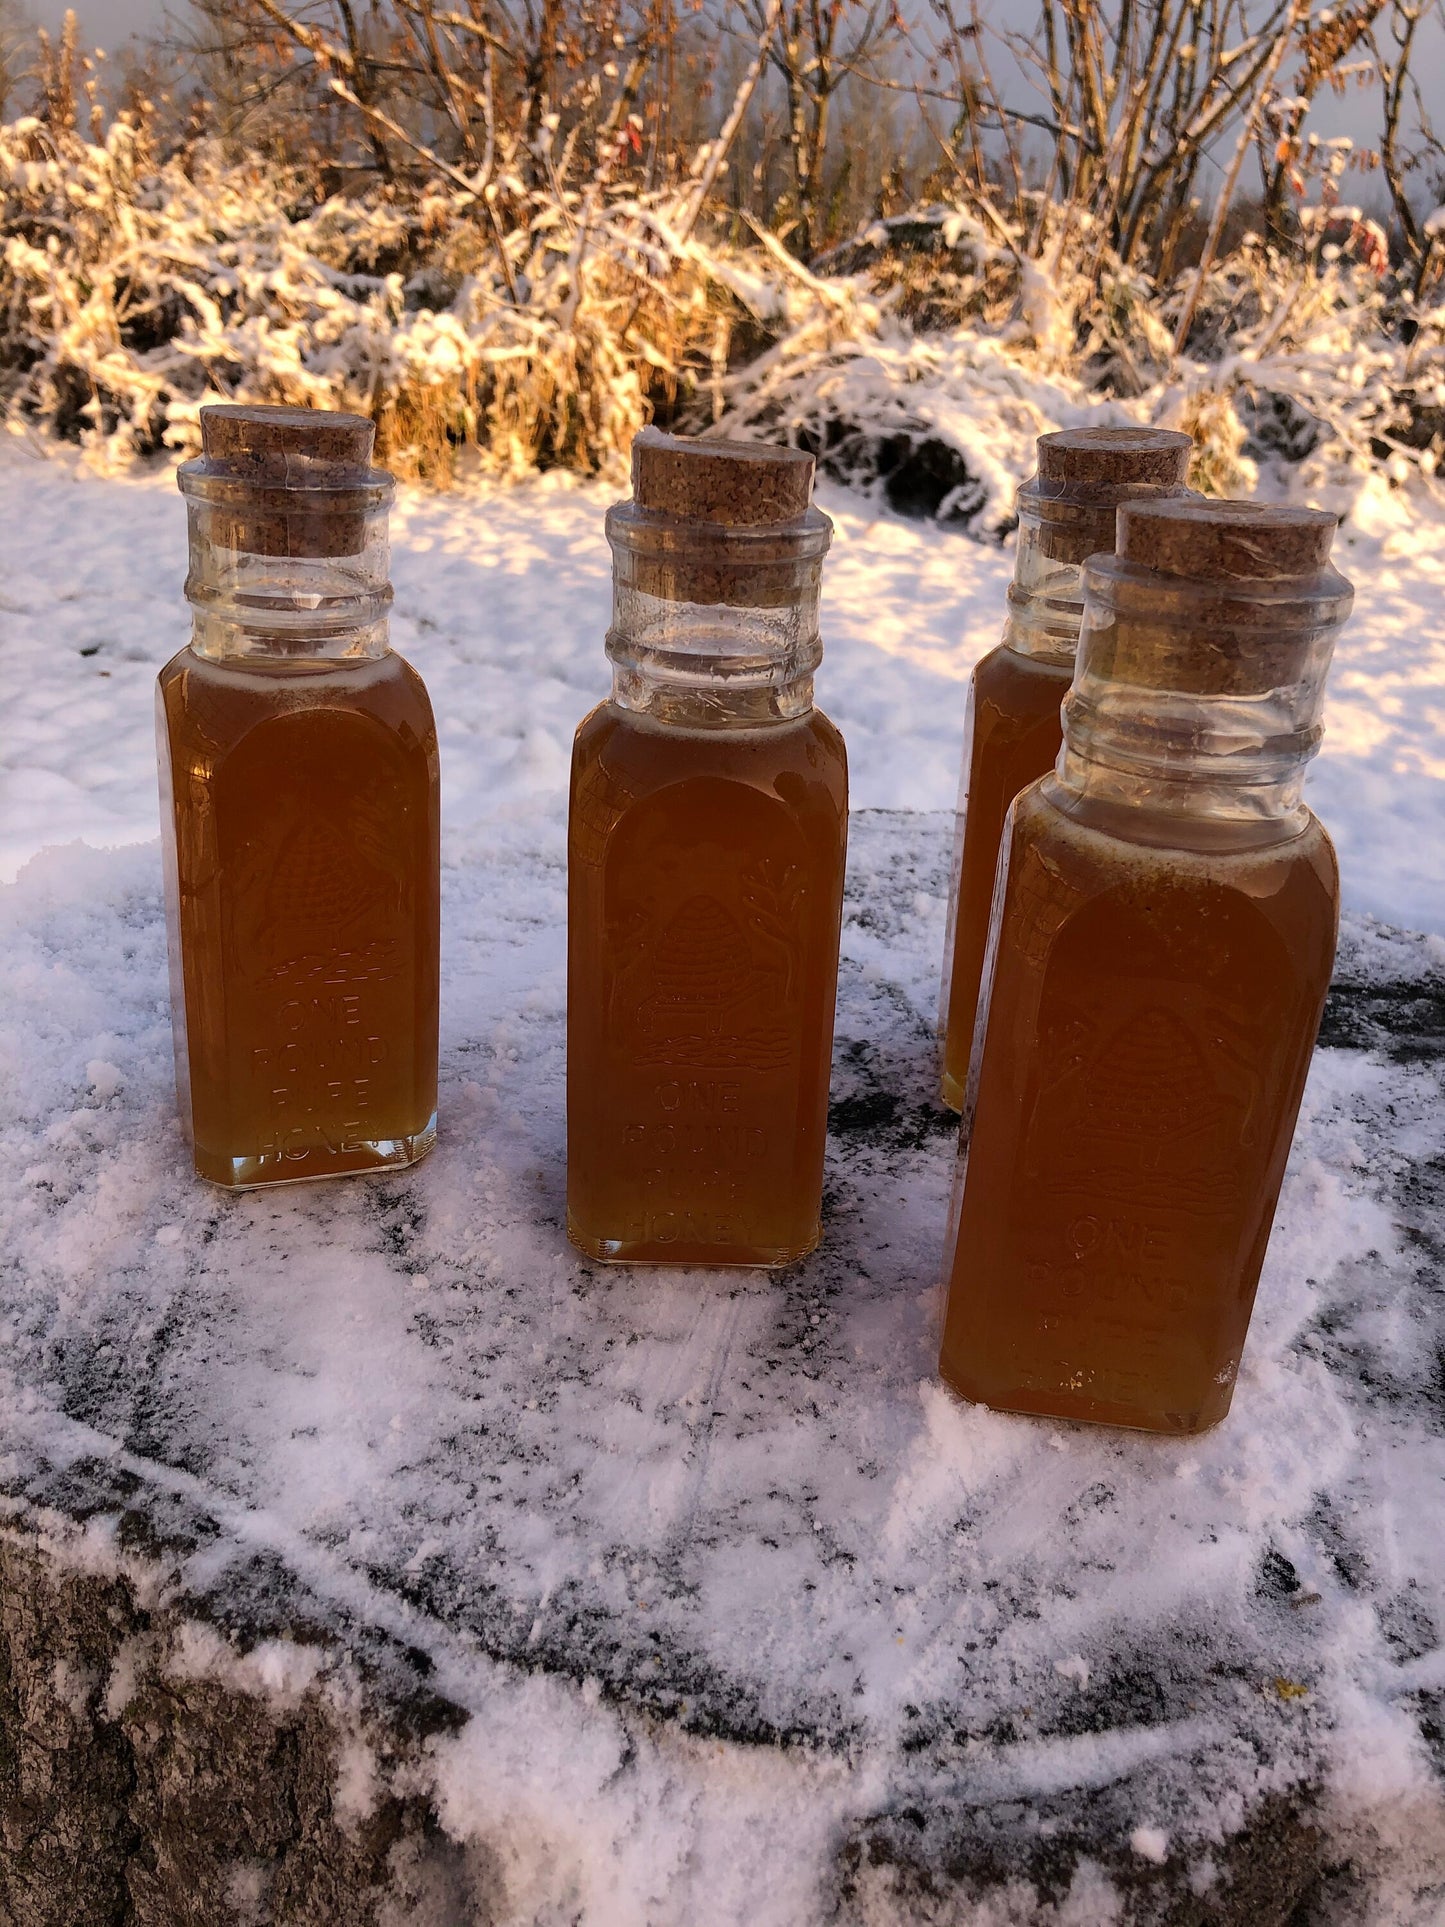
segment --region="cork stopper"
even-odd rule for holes
[[[793,523],[808,514],[815,466],[811,455],[793,448],[671,435],[649,427],[635,436],[632,452],[633,495],[636,506],[682,521],[709,523],[725,527],[754,528]]]
[[[1161,574],[1208,583],[1224,581],[1284,582],[1317,576],[1327,569],[1338,518],[1325,511],[1248,502],[1177,499],[1125,503],[1118,512],[1117,553],[1121,558]]]
[[[203,458],[213,468],[224,467],[240,479],[286,483],[296,457],[319,467],[370,472],[375,433],[373,421],[360,415],[287,406],[251,405],[212,405],[200,409]]]
[[[1092,427],[1061,430],[1040,436],[1037,443],[1038,479],[1045,489],[1063,487],[1080,498],[1091,495],[1102,501],[1120,489],[1140,488],[1183,489],[1194,444],[1190,436],[1177,431],[1137,427]]]
[[[1116,509],[1131,497],[1186,494],[1186,476],[1194,445],[1187,435],[1172,430],[1130,427],[1093,427],[1058,431],[1037,438],[1038,471],[1019,494],[1020,513],[1039,554],[1051,563],[1077,569],[1090,555],[1114,548]]]
[[[815,463],[810,455],[792,448],[675,436],[647,427],[633,439],[633,499],[608,511],[608,532],[614,551],[617,591],[671,602],[785,611],[816,595],[820,565],[831,536],[831,522],[810,502]]]
[[[357,414],[250,403],[201,408],[202,454],[181,467],[178,478],[182,492],[204,505],[205,537],[214,547],[270,556],[317,559],[361,554],[366,544],[368,519],[390,498],[391,477],[371,465],[375,428],[371,420]]]
[[[1292,687],[1311,687],[1317,699],[1332,636],[1348,612],[1354,591],[1329,562],[1336,516],[1309,509],[1188,497],[1127,502],[1118,511],[1118,552],[1094,557],[1086,571],[1089,595],[1114,612],[1114,620],[1090,627],[1091,672],[1129,684],[1183,694],[1256,697]]]

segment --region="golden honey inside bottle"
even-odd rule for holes
[[[1197,1432],[1224,1417],[1230,1402],[1332,964],[1337,924],[1337,869],[1328,836],[1300,799],[1305,765],[1317,746],[1324,675],[1352,590],[1328,563],[1334,517],[1310,511],[1179,500],[1121,508],[1118,555],[1091,558],[1076,678],[1065,708],[1065,747],[1057,769],[1019,796],[1007,826],[980,1018],[976,1029],[951,1230],[941,1374],[960,1393],[992,1406],[1176,1433]]]
[[[970,678],[961,787],[940,1014],[943,1102],[956,1111],[962,1106],[1004,818],[1016,794],[1054,766],[1062,741],[1061,706],[1071,680],[1082,612],[1081,567],[1088,555],[1114,547],[1116,509],[1125,500],[1182,494],[1192,445],[1188,435],[1166,430],[1122,427],[1063,430],[1038,438],[1038,472],[1018,493],[1019,534],[1014,579],[1008,591],[1008,614],[1001,643],[980,661]]]
[[[569,828],[568,1221],[570,1238],[593,1258],[712,1265],[782,1265],[804,1256],[818,1240],[846,837],[846,762],[840,734],[812,704],[820,574],[832,527],[811,503],[812,459],[796,451],[665,436],[648,429],[633,446],[634,499],[611,510],[606,527],[614,551],[613,694],[580,724],[573,756]]]
[[[178,1090],[199,1174],[223,1186],[252,1186],[403,1166],[423,1155],[435,1137],[438,1017],[438,763],[433,715],[420,677],[388,647],[388,475],[371,467],[372,424],[359,416],[260,406],[202,409],[203,454],[179,470],[189,516],[193,640],[160,672],[157,716]]]

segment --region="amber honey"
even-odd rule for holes
[[[581,722],[574,745],[569,816],[568,1231],[574,1243],[592,1258],[649,1263],[780,1266],[803,1257],[819,1239],[847,818],[846,756],[839,732],[812,704],[821,568],[832,526],[811,503],[813,460],[799,450],[670,436],[646,429],[633,444],[633,499],[610,510],[606,525],[613,550],[612,697]]]
[[[1072,665],[1024,655],[1002,645],[983,657],[974,673],[966,757],[967,831],[961,841],[953,895],[943,1018],[943,1099],[953,1110],[962,1109],[1000,845],[1007,811],[1019,792],[1053,765],[1062,741],[1060,707],[1071,681]]]
[[[989,1406],[1173,1433],[1194,1433],[1222,1419],[1230,1405],[1333,960],[1339,883],[1332,844],[1301,798],[1305,764],[1318,746],[1324,673],[1352,591],[1328,563],[1334,517],[1310,511],[1163,498],[1120,508],[1117,551],[1087,562],[1081,636],[1057,768],[1018,796],[1005,828],[969,1068],[950,1243],[940,1373],[958,1391]]]
[[[419,676],[389,650],[386,518],[394,483],[371,465],[374,425],[359,415],[240,404],[201,409],[202,453],[178,471],[188,511],[193,639],[159,674],[157,736],[178,1098],[199,1174],[223,1186],[265,1185],[404,1166],[426,1153],[435,1136],[438,1032],[438,754],[431,707]]]
[[[777,1265],[802,1256],[817,1243],[846,834],[846,764],[841,737],[819,711],[757,728],[687,729],[604,703],[579,729],[572,780],[569,867],[569,1232],[591,1256],[682,1263]]]
[[[438,1015],[436,737],[427,695],[413,669],[393,654],[369,662],[265,665],[207,660],[186,649],[162,673],[158,699],[175,827],[174,889],[183,964],[185,1035],[180,1039],[198,1172],[223,1185],[316,1177],[411,1161],[434,1130]]]
[[[952,1109],[962,1108],[1005,813],[1016,795],[1053,766],[1062,742],[1060,706],[1070,686],[1082,607],[1081,567],[1090,553],[1114,547],[1116,509],[1125,501],[1182,495],[1192,443],[1182,432],[1113,426],[1059,431],[1038,438],[1038,472],[1018,494],[1019,540],[1003,642],[980,662],[972,675],[940,1012],[942,1101]]]
[[[1041,783],[1018,799],[955,1242],[940,1370],[955,1389],[989,1406],[1173,1432],[1199,1431],[1227,1412],[1318,1024],[1335,942],[1337,872],[1330,840],[1313,817],[1299,835],[1261,849],[1153,850],[1083,826],[1052,806]]]

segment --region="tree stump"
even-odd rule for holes
[[[1248,1923],[1439,1920],[1445,1903],[1445,1351],[1441,1130],[1445,955],[1438,942],[1350,919],[1232,1414],[1213,1434],[1181,1442],[1020,1420],[954,1402],[933,1379],[936,1297],[957,1129],[937,1101],[934,1026],[951,821],[885,812],[853,819],[824,1242],[785,1274],[612,1270],[582,1261],[563,1237],[564,869],[554,814],[504,817],[487,854],[448,870],[441,1141],[429,1161],[405,1175],[226,1196],[192,1178],[173,1108],[157,852],[51,851],[0,898],[2,1532],[0,1536],[0,1921],[11,1927],[257,1923],[852,1922]]]

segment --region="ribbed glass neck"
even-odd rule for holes
[[[1117,555],[1091,557],[1084,571],[1085,604],[1074,680],[1064,706],[1064,743],[1056,778],[1066,793],[1161,816],[1288,825],[1299,813],[1306,766],[1319,747],[1325,678],[1335,641],[1353,602],[1349,585],[1330,567],[1309,578],[1208,583],[1158,573]]]
[[[684,522],[624,502],[608,512],[607,531],[614,558],[613,615],[605,646],[613,665],[613,702],[663,723],[686,727],[750,727],[802,717],[812,707],[813,675],[822,655],[818,616],[822,561],[831,540],[831,523],[815,508],[794,522],[755,528]]]
[[[389,580],[388,510],[393,490],[389,479],[364,486],[317,486],[298,461],[294,483],[261,485],[196,472],[194,464],[183,467],[178,480],[188,508],[189,564],[185,593],[194,610],[192,648],[207,659],[293,663],[317,660],[368,660],[386,654],[392,592]]]
[[[1157,499],[1188,492],[1149,484],[1116,484],[1103,491],[1045,483],[1036,475],[1021,487],[1015,500],[1019,521],[1014,577],[1007,592],[1008,611],[1002,643],[1019,654],[1066,667],[1074,661],[1084,606],[1083,564],[1093,554],[1114,549],[1116,511],[1123,501]]]

